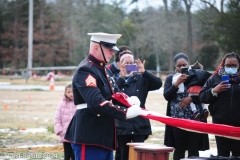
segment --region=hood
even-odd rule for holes
[[[74,100],[69,100],[63,93],[62,98],[62,100],[65,101],[72,101]]]

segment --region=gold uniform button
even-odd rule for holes
[[[117,107],[120,108],[120,106]]]
[[[126,111],[126,109],[123,110]]]
[[[109,75],[106,76],[109,77]]]
[[[114,87],[112,87],[112,90],[114,90]]]
[[[100,63],[101,66],[103,66],[103,63]]]
[[[98,117],[100,117],[100,114],[97,114]]]
[[[110,84],[112,84],[112,81],[110,81]]]

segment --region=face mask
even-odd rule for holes
[[[131,76],[134,72],[134,71],[129,72],[131,73],[125,74],[125,77],[127,77]]]
[[[236,74],[237,72],[237,68],[230,68],[226,67],[224,68],[226,73],[229,74]]]

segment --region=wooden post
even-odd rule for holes
[[[143,145],[139,146],[135,146],[134,149],[137,153],[137,158],[138,156],[137,160],[169,160],[169,152],[171,152],[175,149],[173,147],[169,147],[157,145]]]
[[[129,147],[129,158],[127,159],[132,160],[137,160],[137,153],[134,149],[135,146],[139,146],[146,145],[149,143],[140,142],[138,143],[127,143],[127,144]]]

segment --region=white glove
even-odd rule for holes
[[[130,96],[132,97],[128,97],[127,100],[131,105],[135,105],[140,106],[140,101],[137,96]]]
[[[134,118],[135,117],[142,114],[142,110],[141,107],[140,107],[137,105],[132,105],[132,106],[128,108],[126,115],[126,119]]]

